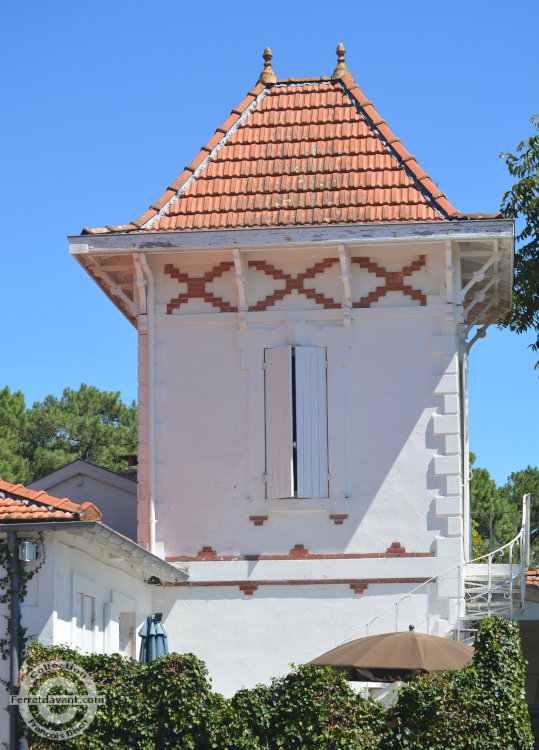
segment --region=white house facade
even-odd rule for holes
[[[101,522],[99,509],[89,501],[81,504],[0,480],[0,540],[2,544],[14,545],[9,550],[20,576],[21,571],[34,572],[24,597],[20,596],[14,578],[10,578],[10,599],[0,606],[2,629],[1,638],[6,639],[0,664],[0,677],[4,682],[4,707],[8,707],[9,685],[12,677],[11,693],[16,694],[18,685],[18,667],[22,665],[24,654],[19,653],[17,642],[7,628],[19,610],[21,626],[26,630],[26,642],[37,640],[45,645],[65,645],[85,653],[120,653],[126,657],[137,658],[141,640],[136,635],[147,616],[155,611],[154,593],[159,585],[185,580],[186,574],[179,568],[157,557]],[[0,742],[7,744],[10,738],[10,716],[7,711],[0,711]]]
[[[291,662],[304,662],[352,637],[414,626],[442,636],[455,633],[463,585],[455,570],[468,556],[467,361],[469,345],[510,308],[514,224],[499,217],[458,213],[382,120],[354,82],[341,49],[332,78],[277,80],[268,49],[260,81],[159,201],[135,223],[88,230],[70,240],[71,252],[139,331],[138,542],[157,555],[188,570],[189,578],[159,589],[157,601],[174,650],[194,653],[207,663],[216,688],[228,694],[285,671]]]

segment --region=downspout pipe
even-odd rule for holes
[[[18,694],[19,666],[20,659],[19,646],[20,598],[20,565],[18,551],[17,534],[15,530],[7,529],[7,541],[10,558],[11,597],[10,604],[10,697]],[[18,733],[18,705],[10,705],[10,721],[9,746],[10,750],[18,750],[19,746]]]
[[[150,495],[149,500],[149,551],[155,555],[156,524],[155,509],[155,372],[154,365],[155,361],[154,350],[155,335],[154,330],[154,278],[150,267],[147,262],[145,253],[137,253],[135,257],[135,264],[139,263],[146,281],[146,302],[148,338],[148,416],[149,425],[148,446],[148,462]]]

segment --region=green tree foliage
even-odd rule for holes
[[[512,218],[524,217],[524,230],[516,237],[520,244],[515,254],[514,279],[514,307],[504,322],[511,330],[521,333],[530,329],[536,331],[537,338],[532,347],[534,351],[539,351],[539,132],[519,143],[516,154],[500,154],[505,160],[511,176],[515,178],[514,186],[503,196],[501,208],[505,217]],[[534,127],[539,131],[539,118],[535,115],[530,119]],[[539,360],[535,366],[539,367]]]
[[[487,470],[479,467],[474,467],[475,456],[470,454],[471,475],[470,486],[470,504],[472,516],[477,533],[485,543],[482,547],[487,551],[495,549],[510,541],[516,535],[515,528],[515,519],[517,522],[517,532],[520,527],[519,504],[511,505],[502,494]]]
[[[270,685],[241,690],[229,701],[211,690],[204,664],[192,655],[170,654],[146,665],[114,655],[82,655],[63,647],[29,646],[27,661],[29,669],[51,659],[73,661],[89,673],[106,702],[99,708],[89,729],[77,737],[63,741],[64,750],[116,748],[126,750],[338,750],[532,750],[533,744],[524,696],[524,668],[517,622],[495,618],[481,622],[472,666],[461,670],[417,677],[401,690],[397,704],[387,710],[380,704],[354,694],[343,676],[326,667],[298,666],[287,676],[272,680]],[[25,728],[32,750],[56,750],[57,741],[39,738]]]
[[[231,706],[235,709],[240,722],[246,725],[253,737],[257,738],[260,748],[286,748],[290,750],[302,750],[306,748],[323,748],[327,750],[354,750],[359,747],[367,749],[382,747],[381,741],[386,729],[385,711],[380,704],[362,698],[352,691],[343,675],[335,673],[331,668],[305,665],[296,668],[285,677],[274,679],[269,687],[259,686],[251,690],[240,690],[231,701]]]
[[[479,533],[476,520],[472,516],[471,523],[472,556],[475,559],[488,554],[489,550],[489,543]]]
[[[120,393],[103,391],[83,383],[78,390],[65,388],[60,399],[50,395],[26,409],[22,392],[11,393],[7,387],[0,391],[0,478],[17,483],[27,483],[79,457],[111,469],[119,471],[125,467],[125,462],[117,458],[119,454],[137,451],[137,408],[134,402],[127,406],[120,398]]]
[[[473,467],[475,456],[470,453],[470,464],[472,468],[470,486],[470,502],[472,518],[472,550],[475,558],[510,541],[520,528],[523,495],[531,494],[531,529],[532,533],[531,564],[535,566],[539,565],[539,468],[530,466],[525,469],[512,473],[503,486],[498,487],[487,470]],[[489,531],[492,522],[492,539]]]
[[[5,387],[0,392],[0,477],[7,481],[23,483],[32,479],[31,462],[31,452],[29,448],[27,411],[25,405],[24,395],[19,391],[11,393],[9,388]]]
[[[539,468],[533,467],[529,465],[526,469],[511,473],[509,476],[506,484],[499,488],[500,493],[505,500],[507,502],[517,506],[521,504],[523,495],[529,493],[531,494],[531,502],[532,514],[539,518]]]
[[[500,493],[505,500],[512,507],[520,508],[523,495],[529,493],[531,504],[530,518],[531,534],[531,565],[535,567],[539,566],[539,467],[528,466],[526,469],[511,473],[506,484],[499,488]]]

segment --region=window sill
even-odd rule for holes
[[[350,498],[341,495],[327,498],[300,498],[294,497],[288,498],[266,499],[258,501],[250,499],[246,499],[246,510],[248,514],[263,513],[314,513],[312,512],[324,513],[349,512],[350,508]]]

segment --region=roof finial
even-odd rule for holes
[[[258,83],[262,83],[265,85],[272,84],[277,82],[276,76],[271,67],[271,60],[273,56],[270,48],[266,47],[263,54],[263,58],[265,61],[263,70],[258,80]]]
[[[337,65],[332,75],[332,80],[337,80],[342,78],[347,75],[350,75],[350,72],[345,64],[345,60],[344,56],[346,51],[342,43],[339,43],[337,47],[336,52],[338,59]]]

